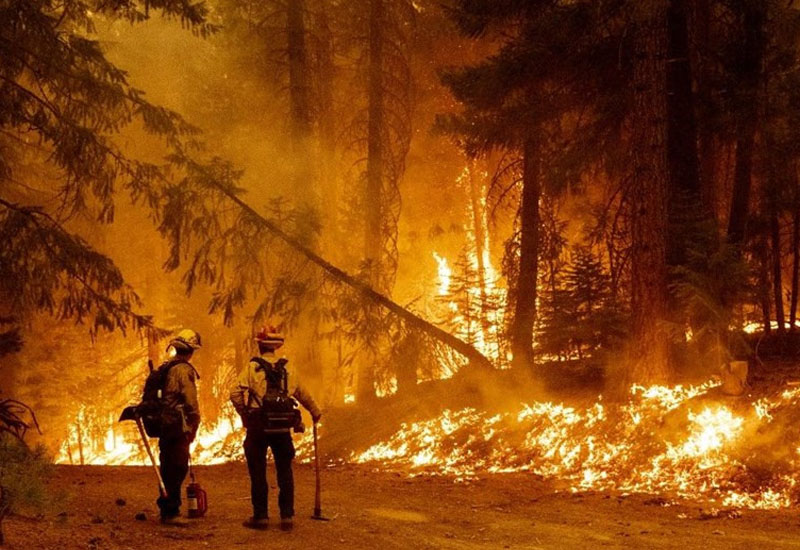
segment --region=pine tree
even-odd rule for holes
[[[33,311],[44,311],[59,317],[89,322],[91,331],[118,329],[154,330],[151,319],[136,312],[140,300],[110,259],[97,251],[68,227],[67,220],[76,215],[95,215],[100,222],[113,221],[116,190],[125,189],[133,198],[154,206],[166,178],[165,167],[129,157],[113,140],[118,132],[135,122],[168,145],[174,145],[194,134],[196,130],[172,112],[147,102],[142,92],[128,84],[126,73],[111,63],[92,34],[96,18],[119,18],[135,23],[148,19],[150,10],[181,21],[197,33],[205,35],[215,30],[206,20],[205,6],[173,0],[153,0],[147,6],[126,2],[33,2],[13,0],[0,5],[0,178],[0,302],[5,316],[19,317]],[[30,194],[38,175],[23,168],[27,162],[42,165],[59,184]],[[43,195],[48,199],[57,198],[61,204],[56,210],[37,203]]]
[[[611,295],[609,278],[601,260],[589,248],[577,247],[572,252],[572,260],[561,276],[562,282],[547,291],[543,307],[544,313],[537,336],[537,353],[565,358],[583,359],[595,357],[601,352],[613,351],[623,341],[625,320],[619,307]]]

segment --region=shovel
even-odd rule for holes
[[[160,496],[163,498],[167,498],[167,492],[160,471],[153,454],[147,437],[143,427],[141,418],[135,406],[129,406],[124,409],[120,417],[119,422],[127,420],[135,420],[139,432],[143,443],[158,480]]]
[[[314,453],[316,482],[315,493],[315,504],[312,519],[322,521],[330,521],[330,519],[323,516],[321,510],[321,492],[320,469],[318,446],[317,423],[313,422],[313,429]]]

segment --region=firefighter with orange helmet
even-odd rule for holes
[[[160,470],[168,496],[159,498],[157,502],[161,515],[161,522],[168,525],[184,526],[189,522],[180,517],[181,487],[189,470],[190,447],[199,426],[200,418],[196,381],[199,377],[195,368],[190,362],[194,352],[202,347],[200,334],[190,329],[182,329],[171,339],[167,348],[168,360],[158,368],[163,370],[163,403],[165,423],[159,440],[160,460]]]
[[[241,417],[246,430],[244,448],[251,484],[251,500],[254,515],[242,524],[246,527],[256,529],[266,529],[268,525],[268,488],[266,475],[267,451],[271,447],[275,463],[279,492],[278,499],[282,530],[292,530],[294,511],[294,489],[292,463],[295,453],[291,432],[303,430],[300,413],[296,406],[297,401],[309,411],[315,424],[322,414],[313,398],[287,369],[288,360],[284,357],[278,357],[276,352],[284,343],[284,335],[274,327],[269,326],[257,331],[255,338],[259,352],[258,356],[252,358],[239,375],[237,383],[230,396],[231,402]]]

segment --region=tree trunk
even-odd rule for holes
[[[736,130],[737,134],[733,194],[731,202],[728,229],[728,241],[732,244],[740,246],[745,242],[751,187],[753,154],[758,112],[758,93],[765,42],[763,26],[765,17],[764,8],[759,2],[743,2],[742,20],[745,36],[741,51],[740,69],[743,75],[740,86],[741,106],[737,115]]]
[[[774,201],[770,201],[770,226],[772,261],[772,278],[776,317],[778,334],[783,334],[785,329],[784,305],[783,296],[781,250],[780,223],[777,207]]]
[[[417,369],[420,359],[419,354],[421,346],[418,333],[412,331],[407,333],[398,350],[398,354],[399,358],[397,366],[397,395],[408,394],[415,390],[417,383]]]
[[[667,32],[668,38],[666,71],[667,113],[666,133],[667,137],[667,162],[669,178],[668,207],[669,222],[667,240],[667,261],[670,268],[687,265],[690,248],[705,255],[709,250],[699,250],[700,245],[707,242],[699,232],[703,232],[705,222],[710,216],[711,206],[704,204],[699,177],[697,120],[696,116],[688,28],[689,13],[688,0],[670,0],[667,12]],[[670,319],[677,324],[684,322],[682,304],[673,296],[669,296]],[[689,319],[691,325],[696,333],[703,323],[700,319]],[[668,269],[668,279],[672,269]]]
[[[320,170],[312,150],[312,118],[309,100],[309,68],[306,44],[305,0],[289,0],[287,6],[287,52],[289,71],[290,118],[291,125],[292,145],[295,158],[293,174],[296,194],[303,207],[318,211],[321,206],[321,198],[317,174]],[[314,291],[306,299],[300,312],[297,324],[299,328],[297,336],[307,343],[298,357],[304,377],[313,381],[312,386],[321,386],[322,370],[320,343],[320,329],[321,321],[319,311],[312,305],[319,300]],[[318,236],[309,225],[305,237],[313,249],[318,249]],[[320,286],[317,282],[313,282],[309,285],[316,289]]]
[[[688,26],[687,0],[671,0],[668,12],[668,62],[666,66],[667,72],[667,159],[669,167],[670,187],[673,198],[676,192],[682,193],[696,204],[701,195],[700,190],[697,144],[697,125],[692,84],[692,69],[690,61]]]
[[[322,0],[318,8],[316,32],[318,44],[317,54],[316,77],[318,92],[317,116],[320,147],[320,162],[319,179],[321,191],[325,198],[325,204],[330,206],[322,210],[323,219],[330,230],[338,231],[338,224],[337,215],[340,209],[338,184],[334,175],[334,157],[336,137],[333,95],[334,79],[334,45],[328,13],[329,8],[327,0]]]
[[[766,335],[771,333],[771,304],[769,278],[770,263],[769,258],[769,247],[765,230],[759,237],[757,258],[759,263],[758,286],[758,291],[761,304],[763,329]]]
[[[383,0],[370,0],[369,29],[368,103],[367,169],[364,206],[366,215],[365,234],[365,258],[369,272],[369,281],[371,286],[385,292],[382,269],[383,250],[382,241],[383,229],[382,225],[383,213],[383,133],[384,120],[383,91]],[[371,357],[362,364],[360,369],[357,396],[359,400],[374,397],[374,357]],[[371,307],[367,314],[371,317],[379,316],[379,311]]]
[[[514,367],[532,369],[534,364],[533,349],[533,332],[536,315],[539,245],[539,204],[541,192],[540,173],[540,147],[535,138],[530,136],[524,142],[523,155],[523,182],[521,212],[520,264],[515,289],[516,299],[514,317],[511,333],[511,344]]]
[[[304,149],[311,132],[311,120],[308,96],[308,69],[305,36],[306,32],[304,19],[305,5],[305,0],[289,0],[287,8],[287,48],[289,72],[290,119],[293,144],[297,147]]]
[[[698,110],[698,131],[699,179],[703,204],[709,208],[709,214],[716,218],[717,191],[715,177],[715,161],[714,134],[710,124],[703,122],[709,119],[708,112],[712,106],[711,89],[711,47],[710,43],[711,27],[711,19],[710,0],[697,0],[693,3],[695,8],[692,27],[695,47],[693,51],[697,88]]]
[[[485,222],[485,201],[483,195],[483,186],[480,179],[475,176],[475,159],[470,161],[468,174],[470,198],[475,246],[477,273],[477,282],[479,286],[481,305],[481,323],[484,333],[488,337],[491,329],[489,315],[490,304],[488,299],[486,278],[487,274],[487,268],[485,260],[487,253],[486,247],[487,241]]]
[[[80,426],[80,418],[76,424],[76,431],[77,441],[79,456],[79,463],[81,466],[85,465],[85,459],[83,443],[83,435],[82,430]]]
[[[792,265],[791,288],[791,298],[789,316],[790,325],[789,330],[793,332],[796,328],[798,299],[798,290],[800,290],[800,209],[796,203],[792,216]],[[795,188],[798,186],[795,181]],[[796,179],[796,173],[793,177]]]
[[[668,314],[667,267],[668,191],[667,138],[666,117],[667,113],[665,56],[667,46],[665,9],[659,8],[637,31],[635,39],[637,56],[634,67],[634,110],[633,161],[634,175],[631,197],[631,278],[632,336],[630,381],[645,383],[663,383],[669,380],[671,373],[668,357],[669,334],[664,325]]]
[[[365,259],[370,263],[371,283],[377,287],[381,277],[382,244],[383,190],[382,180],[384,168],[383,149],[384,112],[383,83],[382,75],[383,39],[382,23],[383,17],[383,0],[371,0],[370,5],[368,88],[368,118],[366,191],[365,196],[366,224],[365,232]]]

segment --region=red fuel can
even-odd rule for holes
[[[207,494],[200,484],[194,481],[193,481],[187,485],[186,492],[186,497],[188,509],[188,517],[193,518],[198,518],[202,517],[206,514],[208,506],[207,501]]]

